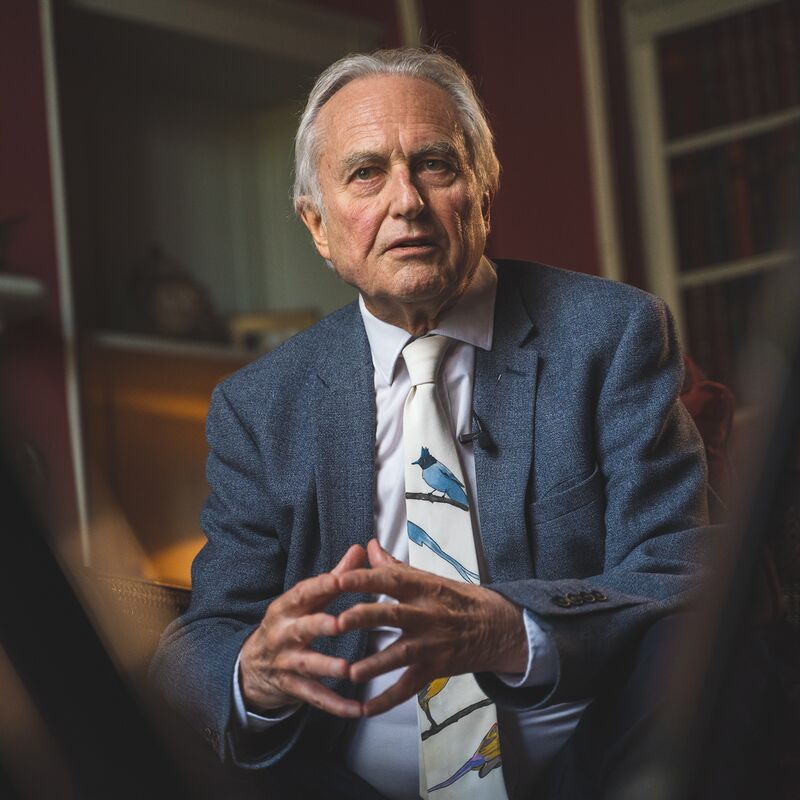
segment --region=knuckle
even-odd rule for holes
[[[446,592],[446,587],[441,581],[435,581],[430,584],[428,591],[431,598],[441,602],[445,598]]]
[[[309,584],[312,579],[308,578],[300,581],[293,586],[288,592],[291,596],[294,605],[300,605],[305,601],[309,588]]]
[[[270,627],[264,631],[263,646],[263,650],[270,654],[280,653],[283,648],[285,641],[285,631],[277,627]]]

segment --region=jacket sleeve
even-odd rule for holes
[[[556,502],[549,511],[557,519],[549,534],[557,537],[559,526],[578,525],[591,511],[604,520],[605,540],[597,544],[604,552],[602,573],[586,578],[545,581],[534,579],[495,584],[490,587],[529,611],[555,645],[559,660],[557,681],[550,687],[511,689],[489,674],[476,675],[485,692],[501,704],[521,709],[590,697],[594,680],[603,668],[657,618],[685,608],[705,571],[705,553],[709,537],[706,497],[706,468],[703,444],[691,419],[679,399],[683,371],[682,358],[671,316],[663,301],[646,294],[632,312],[610,360],[596,401],[594,431],[597,470],[581,484],[571,488],[571,502],[559,510]]]
[[[232,694],[232,678],[240,648],[262,619],[269,601],[283,592],[285,556],[276,533],[279,510],[264,478],[269,473],[253,438],[221,387],[214,390],[206,427],[209,451],[206,473],[210,491],[200,519],[208,541],[192,564],[192,600],[188,611],[165,630],[150,668],[150,679],[159,693],[210,743],[221,760],[252,768],[268,766],[280,759],[293,745],[305,724],[304,709],[278,725],[257,734],[247,734],[237,726]]]

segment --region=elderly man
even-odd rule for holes
[[[290,796],[322,796],[412,798],[592,796],[611,776],[644,712],[629,700],[631,680],[643,662],[642,636],[684,603],[700,571],[699,546],[705,520],[705,466],[696,431],[678,401],[682,364],[669,314],[660,300],[627,286],[535,264],[489,260],[483,255],[499,168],[484,113],[467,76],[452,60],[436,52],[399,50],[347,57],[328,68],[311,92],[296,138],[295,204],[321,255],[361,297],[227,380],[215,390],[208,426],[210,495],[201,519],[209,541],[194,562],[192,608],[165,633],[151,671],[177,705],[205,734],[223,760],[276,775]]]

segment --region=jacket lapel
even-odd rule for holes
[[[538,354],[529,342],[534,331],[517,282],[500,267],[492,351],[477,350],[473,399],[475,410],[488,429],[497,448],[491,452],[475,447],[476,480],[483,546],[491,583],[532,577],[533,563],[526,522],[525,507],[532,457]],[[365,546],[373,534],[374,455],[376,420],[373,367],[369,346],[357,302],[344,309],[329,337],[329,348],[320,356],[317,373],[319,402],[315,404],[314,435],[318,458],[315,468],[319,510],[321,562],[331,569],[354,542]],[[366,635],[347,637],[338,653],[346,658],[360,657],[366,642]],[[330,607],[331,614],[369,598],[356,596],[337,599]]]
[[[519,282],[506,273],[507,268],[500,267],[492,351],[477,350],[473,398],[474,408],[491,435],[496,447],[494,452],[475,447],[476,478],[482,542],[491,583],[533,577],[533,561],[525,514],[533,448],[533,424],[536,393],[538,354],[529,342],[534,332],[532,321],[523,303]]]
[[[317,454],[315,469],[320,531],[320,562],[331,570],[354,542],[366,546],[373,533],[374,446],[376,431],[376,413],[373,368],[368,341],[357,302],[342,310],[336,328],[332,327],[325,352],[321,355],[317,372],[319,400],[315,405],[314,444]],[[342,638],[337,654],[349,659],[360,657],[366,642],[366,633],[353,633]],[[366,601],[367,596],[349,595],[338,598],[330,605],[329,612],[335,614],[356,603]]]

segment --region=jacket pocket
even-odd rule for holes
[[[529,524],[532,535],[531,547],[536,577],[545,580],[555,580],[569,578],[584,578],[602,573],[605,554],[605,482],[598,467],[592,473],[567,489],[544,497],[528,506]]]
[[[596,466],[591,474],[568,488],[553,494],[549,494],[532,503],[529,507],[531,521],[535,524],[541,524],[558,518],[592,503],[604,495],[604,486],[603,477],[599,470],[599,466]]]

